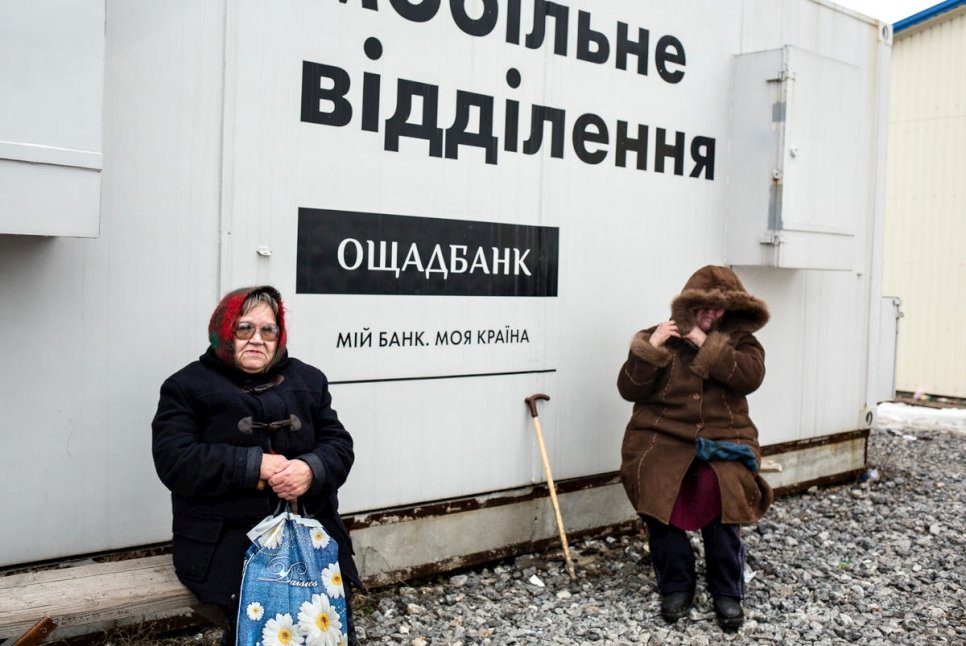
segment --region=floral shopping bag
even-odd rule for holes
[[[241,646],[343,646],[348,643],[346,599],[338,559],[338,546],[317,520],[300,516],[287,509],[281,513],[268,517],[253,528],[248,534],[253,543],[246,552],[243,570],[237,626],[237,644]]]

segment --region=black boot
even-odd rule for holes
[[[673,623],[687,614],[693,602],[694,596],[694,591],[685,591],[666,594],[661,596],[660,610],[662,618],[669,623]]]
[[[725,630],[730,631],[734,631],[738,629],[742,626],[744,617],[740,599],[724,596],[714,596],[713,603],[717,619],[720,626]]]

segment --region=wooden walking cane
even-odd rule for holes
[[[53,620],[50,616],[45,614],[42,619],[37,622],[15,641],[11,640],[5,640],[3,644],[11,643],[11,646],[34,646],[43,642],[46,637],[50,635],[57,626],[57,622]]]
[[[537,400],[551,400],[546,394],[538,393],[524,399],[529,408],[535,431],[547,482],[565,557],[567,569],[571,580],[576,582],[576,577],[558,501],[547,454],[543,439],[542,432],[537,410]]]

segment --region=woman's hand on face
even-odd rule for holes
[[[672,337],[681,338],[677,324],[672,320],[660,323],[651,335],[649,341],[653,347],[662,347],[667,340]]]
[[[290,461],[282,455],[267,453],[263,453],[259,475],[260,480],[267,480],[272,477],[275,473],[281,470]]]
[[[313,474],[307,463],[298,459],[288,461],[285,466],[268,479],[268,483],[279,497],[287,501],[293,501],[304,494],[309,488],[313,479]]]

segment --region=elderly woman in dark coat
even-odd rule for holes
[[[719,622],[726,629],[737,629],[743,623],[744,557],[739,525],[758,521],[772,501],[771,489],[757,473],[760,462],[758,431],[749,416],[746,396],[760,387],[765,373],[764,350],[753,334],[769,320],[766,304],[748,293],[730,268],[708,265],[695,273],[672,303],[670,320],[636,334],[617,381],[621,396],[635,405],[623,439],[621,476],[627,495],[647,526],[651,556],[661,597],[661,614],[670,623],[686,615],[694,599],[696,581],[694,557],[686,531],[701,530],[705,548],[707,583]]]
[[[352,440],[332,408],[326,377],[321,371],[287,355],[284,305],[279,292],[270,286],[237,289],[224,297],[214,311],[209,324],[209,347],[205,354],[167,379],[161,387],[158,409],[153,422],[153,456],[159,478],[172,491],[173,525],[173,559],[177,576],[203,602],[221,607],[227,618],[226,643],[233,643],[244,552],[251,543],[245,533],[276,509],[280,500],[298,500],[303,513],[319,520],[339,546],[339,560],[348,602],[349,582],[358,583],[349,537],[338,513],[337,491],[346,479],[354,458]],[[350,618],[349,635],[354,642]]]

